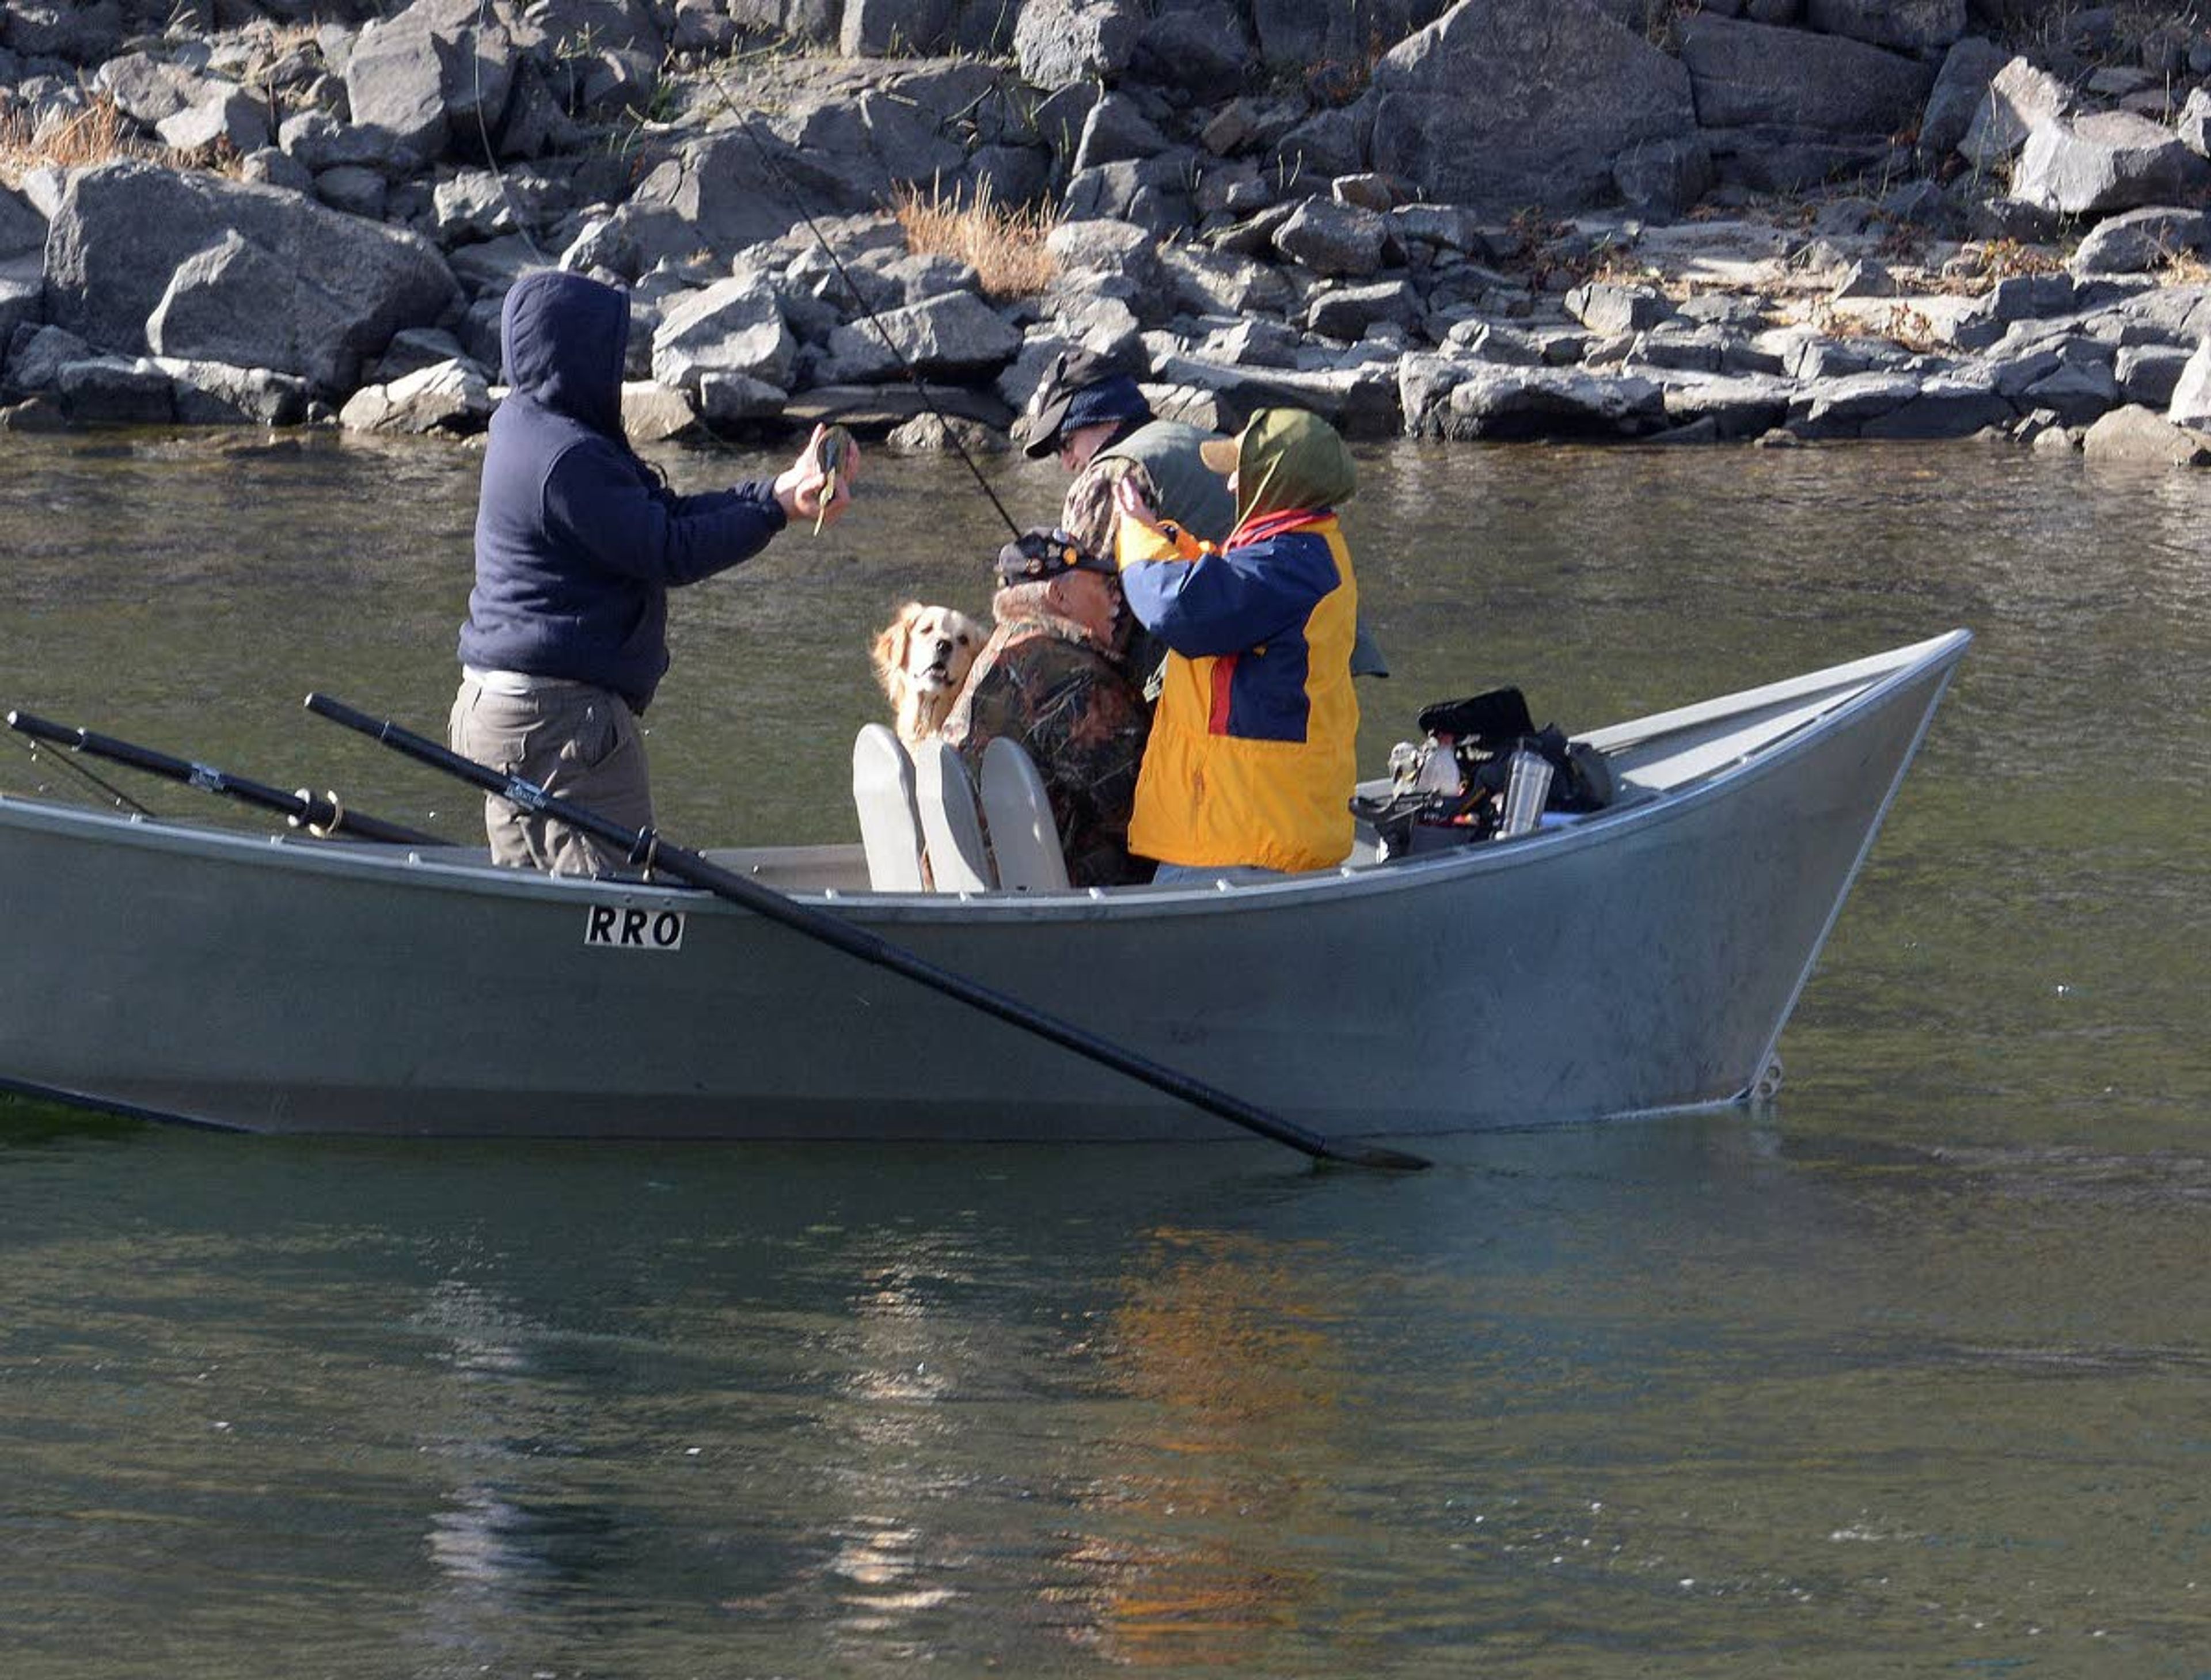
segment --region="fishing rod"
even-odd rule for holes
[[[43,753],[32,740],[15,742],[34,761],[59,763],[107,796],[118,807],[127,808],[136,815],[153,819],[157,816],[152,810],[70,757]],[[7,719],[12,727],[18,714],[11,712]]]
[[[551,260],[537,243],[507,182],[485,118],[486,101],[483,70],[485,37],[497,20],[493,13],[493,0],[481,0],[476,23],[476,38],[471,46],[471,58],[474,68],[476,129],[495,185],[525,244],[540,263],[551,264]]]
[[[854,303],[873,327],[929,413],[938,421],[948,440],[1013,537],[1019,537],[1023,532],[990,486],[954,425],[934,400],[920,374],[870,306],[834,249],[818,226],[789,176],[755,132],[751,119],[740,111],[717,70],[708,64],[705,71],[737,126],[776,182],[781,192],[822,251]]]
[[[290,824],[321,839],[340,835],[386,844],[441,846],[448,843],[438,837],[345,809],[333,792],[318,799],[302,789],[293,794],[108,736],[56,724],[20,710],[10,710],[4,719],[10,729],[30,738],[82,752],[285,816]],[[118,792],[116,797],[147,816],[154,815]]]

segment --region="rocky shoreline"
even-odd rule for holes
[[[625,415],[639,440],[786,429],[830,416],[926,446],[932,404],[982,443],[999,440],[1051,356],[1077,343],[1122,360],[1166,409],[1225,426],[1268,402],[1314,408],[1354,436],[1765,442],[1975,437],[2193,464],[2211,458],[2211,28],[2166,7],[1958,0],[3,0],[0,18],[0,426],[256,424],[475,436],[496,401],[499,302],[519,273],[555,262],[630,286],[637,306]],[[1049,257],[1041,286],[989,284],[969,261],[913,248],[906,206],[1033,208],[1013,233]]]

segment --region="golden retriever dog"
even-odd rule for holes
[[[894,710],[896,735],[909,748],[940,731],[986,637],[983,625],[954,609],[909,601],[875,640],[871,656],[877,678]]]

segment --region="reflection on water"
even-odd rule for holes
[[[1146,1667],[1227,1665],[1267,1628],[1287,1628],[1326,1607],[1324,1578],[1311,1567],[1284,1567],[1254,1553],[1239,1536],[1305,1528],[1334,1477],[1317,1477],[1314,1462],[1337,1436],[1346,1374],[1334,1368],[1342,1352],[1331,1331],[1341,1312],[1315,1295],[1313,1281],[1329,1269],[1324,1244],[1281,1244],[1214,1231],[1169,1228],[1151,1232],[1109,1322],[1110,1356],[1148,1428],[1114,1444],[1128,1469],[1086,1501],[1118,1525],[1134,1519],[1160,1537],[1125,1556],[1088,1559],[1100,1577],[1101,1650],[1117,1660]]]
[[[1451,1143],[1414,1179],[1314,1171],[1256,1144],[1175,1151],[674,1149],[288,1143],[149,1130],[0,1099],[0,1669],[35,1680],[402,1676],[1055,1674],[1838,1676],[1964,1671],[2195,1677],[2211,1647],[2211,1287],[2201,1234],[2211,1182],[2202,785],[2211,768],[2207,482],[1968,448],[1718,452],[1443,448],[1372,449],[1347,522],[1396,676],[1361,691],[1373,760],[1427,700],[1517,681],[1538,712],[1578,728],[1968,624],[1979,636],[1783,1045],[1790,1083],[1757,1113]],[[460,451],[122,438],[10,440],[0,474],[14,610],[0,622],[0,700],[452,833],[474,813],[416,770],[299,712],[311,686],[436,729],[466,579],[475,458]],[[675,673],[649,722],[667,821],[684,838],[845,839],[845,750],[875,713],[866,633],[908,595],[983,606],[991,516],[944,463],[880,461],[854,518],[678,599]],[[1055,475],[1007,459],[985,465],[1019,518],[1048,516]],[[681,482],[769,464],[684,456]],[[47,773],[10,748],[0,790]]]
[[[1804,1125],[1740,1118],[1460,1141],[1418,1179],[1309,1172],[1260,1149],[885,1151],[869,1161],[800,1150],[283,1146],[152,1130],[22,1143],[0,1166],[9,1312],[0,1345],[12,1567],[0,1596],[19,1672],[59,1676],[346,1672],[903,1672],[924,1660],[960,1672],[1582,1673],[1669,1661],[1720,1674],[1847,1671],[1870,1648],[1911,1665],[2054,1659],[2061,1671],[2163,1674],[2207,1628],[2200,1479],[2211,1287],[2199,1262],[2207,1158],[1869,1149],[1814,1111]]]
[[[537,1394],[527,1341],[535,1328],[479,1287],[462,1279],[445,1277],[432,1285],[421,1309],[404,1328],[434,1341],[433,1361],[447,1370],[439,1404],[421,1422],[417,1450],[442,1464],[446,1482],[433,1507],[425,1543],[441,1588],[426,1597],[420,1639],[429,1650],[488,1663],[516,1655],[507,1647],[513,1617],[532,1599],[556,1597],[562,1584],[552,1560],[554,1521],[524,1504],[529,1459],[537,1451],[530,1421],[557,1424],[560,1397]]]

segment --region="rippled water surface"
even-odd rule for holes
[[[1788,1084],[1756,1111],[1454,1141],[1416,1178],[1313,1172],[1264,1148],[934,1149],[376,1145],[186,1133],[0,1099],[0,1672],[13,1677],[986,1675],[2211,1675],[2211,479],[2113,475],[1976,446],[1785,452],[1375,449],[1347,521],[1395,676],[1362,689],[1373,762],[1425,701],[1517,681],[1540,716],[1587,727],[1967,625],[1979,634],[1783,1042]],[[0,628],[0,701],[462,836],[473,798],[300,711],[314,687],[440,733],[468,570],[473,455],[240,438],[9,439],[0,452],[0,534],[12,586]],[[996,518],[955,464],[876,457],[850,521],[678,597],[675,671],[649,721],[664,826],[689,842],[850,838],[845,756],[854,726],[877,715],[864,644],[908,596],[982,610]],[[1050,516],[1055,475],[1002,458],[984,468],[1018,519]],[[240,820],[194,792],[106,773],[161,814]],[[0,740],[0,792],[77,791]],[[702,452],[669,458],[688,486],[770,464]]]

